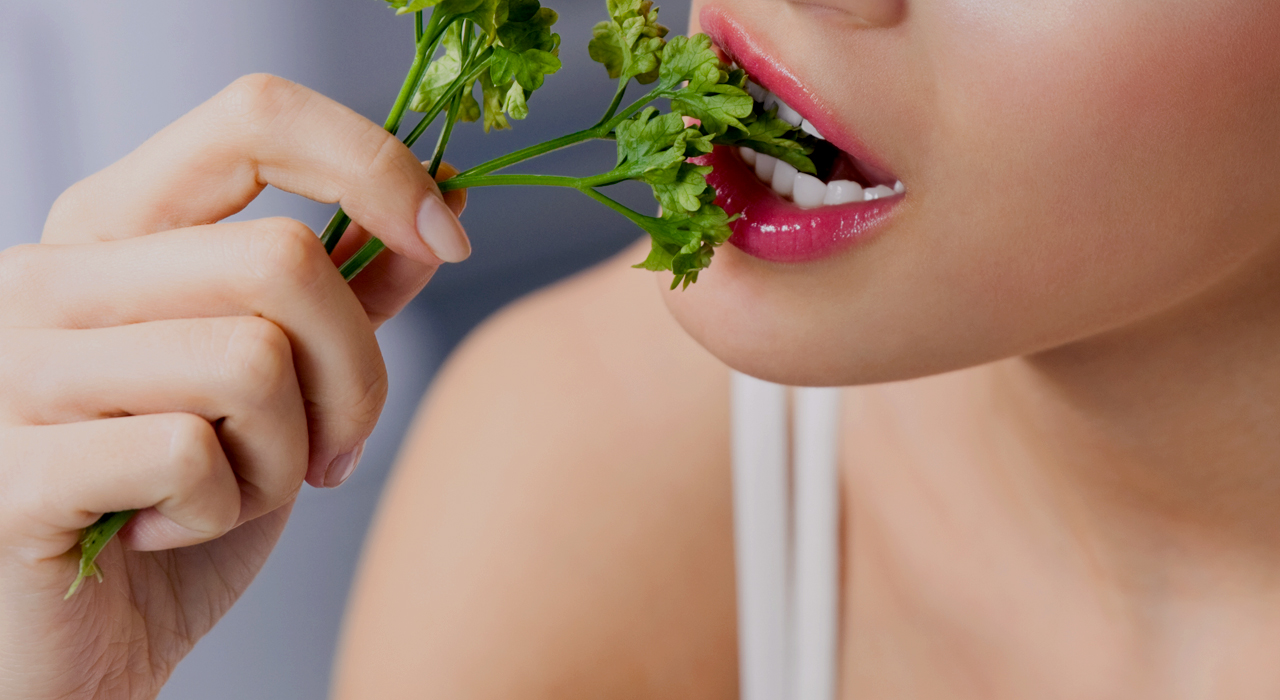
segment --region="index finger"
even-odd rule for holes
[[[322,202],[339,202],[351,218],[402,256],[426,265],[462,261],[471,251],[461,224],[442,200],[438,187],[410,150],[384,129],[339,103],[295,83],[271,75],[253,75],[239,79],[205,103],[167,127],[119,162],[71,187],[54,205],[45,227],[45,242],[72,243],[120,239],[217,222],[242,210],[268,185]]]

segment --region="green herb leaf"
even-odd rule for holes
[[[558,57],[549,52],[531,48],[518,53],[501,46],[495,46],[491,67],[491,76],[495,85],[505,85],[515,81],[529,91],[536,90],[542,86],[546,75],[556,73],[562,65]]]
[[[517,82],[512,82],[505,96],[503,103],[503,110],[514,119],[522,120],[528,117],[527,95],[526,90]]]
[[[435,11],[451,18],[451,22],[459,23],[464,20],[470,20],[481,30],[481,34],[485,39],[486,46],[492,43],[494,37],[506,4],[503,0],[443,0]]]
[[[812,161],[808,156],[813,152],[813,147],[807,144],[809,137],[803,132],[777,117],[775,108],[765,112],[754,112],[749,116],[740,120],[742,128],[732,127],[722,134],[716,137],[714,141],[717,145],[726,145],[746,147],[779,159],[808,174],[816,175],[816,169]]]
[[[697,211],[704,202],[704,195],[715,198],[705,179],[711,168],[687,163],[686,158],[708,154],[712,149],[711,137],[697,128],[686,127],[681,116],[675,113],[659,115],[656,109],[650,107],[618,126],[615,130],[618,147],[618,164],[615,170],[626,175],[627,179],[639,179],[653,186],[655,197],[666,211]]]
[[[652,237],[652,247],[649,255],[643,262],[633,267],[655,271],[669,270],[675,275],[670,288],[685,287],[696,282],[700,271],[708,267],[714,254],[714,249],[725,242],[733,234],[728,224],[738,217],[729,217],[724,210],[714,204],[704,203],[696,212],[665,213],[662,219],[647,217],[642,226]]]
[[[693,37],[676,37],[664,48],[660,70],[660,89],[670,93],[672,109],[683,115],[698,119],[707,133],[717,137],[730,128],[747,130],[741,120],[751,115],[755,103],[745,90],[742,75],[738,70],[730,73],[720,61],[712,47],[710,38],[702,34]]]
[[[406,14],[423,10],[435,6],[441,2],[441,0],[386,0],[389,6],[397,11],[396,14]]]
[[[523,119],[528,116],[528,100],[532,93],[544,84],[545,76],[558,72],[563,65],[558,57],[560,36],[550,31],[559,18],[552,9],[542,7],[537,0],[502,0],[497,13],[498,23],[496,39],[488,70],[483,73],[480,80],[483,99],[483,120],[485,130],[511,128],[508,118]]]
[[[462,72],[462,22],[456,22],[447,29],[440,43],[446,52],[430,64],[420,81],[409,105],[409,109],[420,113],[429,111],[446,92]]]
[[[588,51],[591,58],[605,66],[611,78],[625,80],[635,79],[638,83],[649,84],[657,79],[661,52],[665,44],[664,38],[670,30],[657,22],[658,10],[652,7],[652,0],[608,0],[608,8],[611,19],[597,24],[593,29],[593,37],[588,46]]]
[[[506,92],[494,84],[487,70],[480,75],[480,82],[483,101],[483,126],[486,133],[493,129],[503,130],[512,128],[506,116],[504,103]]]
[[[558,55],[560,36],[550,31],[558,20],[558,15],[554,10],[540,6],[539,0],[510,0],[505,16],[499,24],[497,31],[497,38],[503,46],[514,52],[519,53],[534,49]]]

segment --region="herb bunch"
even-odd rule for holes
[[[574,188],[619,213],[650,235],[650,254],[634,267],[673,273],[672,289],[694,283],[711,262],[715,249],[730,238],[732,217],[714,203],[716,192],[705,179],[711,168],[692,161],[710,153],[715,145],[744,146],[780,159],[805,172],[815,175],[810,137],[776,116],[776,109],[762,110],[746,91],[747,74],[720,61],[707,35],[668,37],[651,0],[607,0],[608,19],[595,25],[587,52],[616,82],[615,95],[603,116],[593,126],[487,161],[438,184],[442,191],[491,186],[533,185]],[[385,0],[398,14],[413,15],[415,54],[384,128],[398,136],[408,111],[422,115],[402,140],[412,147],[431,126],[443,118],[428,169],[435,177],[457,122],[479,122],[486,131],[511,128],[511,121],[528,117],[530,99],[560,67],[560,36],[552,31],[559,16],[536,0]],[[618,158],[610,170],[588,177],[500,173],[504,168],[572,145],[600,139],[616,141]],[[86,577],[102,578],[94,559],[133,513],[108,513],[82,533],[80,571],[67,596],[73,595]],[[658,217],[637,212],[601,193],[600,188],[634,179],[649,184],[661,208]],[[386,246],[374,237],[339,267],[346,280],[356,277]],[[339,209],[320,236],[331,254],[352,221]],[[638,85],[648,90],[624,108],[626,93]],[[654,105],[665,102],[670,108],[664,113]]]

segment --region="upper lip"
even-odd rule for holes
[[[777,58],[767,53],[742,25],[720,6],[712,5],[704,9],[700,18],[703,29],[727,56],[745,70],[752,81],[773,93],[815,126],[825,139],[837,148],[877,170],[887,172],[892,171],[861,139],[835,118],[820,98],[805,86],[794,73]]]

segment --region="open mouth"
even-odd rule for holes
[[[814,137],[814,152],[810,154],[817,176],[801,172],[781,160],[746,148],[719,147],[701,162],[714,167],[707,180],[718,190],[717,204],[740,217],[731,224],[734,233],[729,242],[747,254],[770,261],[794,263],[815,261],[832,255],[870,237],[906,197],[907,187],[886,169],[838,147],[822,135],[820,128],[777,96],[752,82],[748,87],[753,97],[767,108],[776,107],[778,116]]]
[[[749,255],[774,262],[808,262],[831,256],[885,229],[892,214],[911,198],[910,182],[905,183],[846,125],[847,119],[837,119],[795,74],[767,51],[724,9],[714,5],[702,12],[702,26],[728,60],[744,68],[750,78],[748,89],[754,99],[767,108],[777,107],[777,116],[813,137],[815,175],[803,173],[771,156],[745,149],[719,147],[701,162],[714,167],[707,180],[718,191],[717,204],[739,219],[731,223],[734,233],[728,242]]]
[[[789,199],[801,208],[806,209],[876,200],[905,194],[905,185],[888,173],[832,145],[812,123],[778,97],[753,82],[748,82],[748,90],[757,103],[768,109],[776,109],[779,118],[813,137],[816,145],[810,157],[817,171],[816,176],[801,172],[787,163],[748,148],[739,149],[740,158],[754,170],[758,179],[772,188],[779,196]]]

